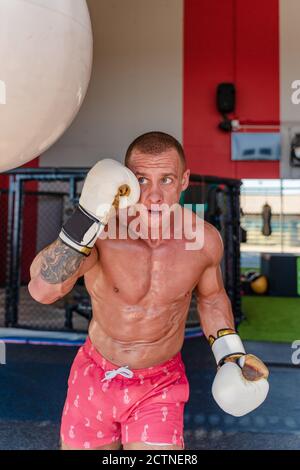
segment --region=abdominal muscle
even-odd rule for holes
[[[156,307],[154,312],[153,307],[137,306],[121,306],[117,303],[102,304],[102,302],[93,301],[93,317],[89,327],[89,336],[94,346],[101,354],[105,358],[117,366],[127,366],[132,369],[140,369],[155,366],[172,358],[181,350],[184,340],[185,322],[188,310],[189,300],[185,298],[174,305]]]

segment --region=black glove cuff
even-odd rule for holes
[[[98,219],[97,219],[83,209],[82,206],[78,205],[73,214],[64,225],[61,231],[60,236],[61,240],[66,244],[77,251],[87,256],[89,255],[97,238],[99,232],[99,228],[101,224]]]

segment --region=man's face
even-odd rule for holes
[[[135,149],[130,158],[128,166],[136,176],[140,184],[141,191],[140,202],[147,208],[148,214],[148,223],[152,226],[156,218],[160,226],[162,215],[162,206],[166,205],[170,207],[174,204],[179,202],[181,192],[188,187],[190,170],[184,170],[180,157],[175,149],[170,149],[158,155],[144,154]]]

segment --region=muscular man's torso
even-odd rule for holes
[[[85,283],[92,300],[93,317],[89,329],[90,338],[97,350],[107,359],[117,365],[128,365],[131,369],[147,368],[168,360],[181,350],[184,339],[185,325],[192,293],[205,267],[207,261],[206,256],[199,251],[187,251],[185,240],[164,240],[157,246],[151,246],[144,240],[110,240],[97,240],[99,259],[97,263],[85,276]]]

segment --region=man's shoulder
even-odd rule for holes
[[[222,258],[223,252],[223,241],[220,232],[211,224],[205,221],[204,222],[204,238],[203,249],[206,254],[214,261],[218,262]]]
[[[204,221],[204,230],[206,235],[211,238],[215,240],[215,241],[220,240],[218,241],[222,240],[221,235],[218,229],[207,221]]]

